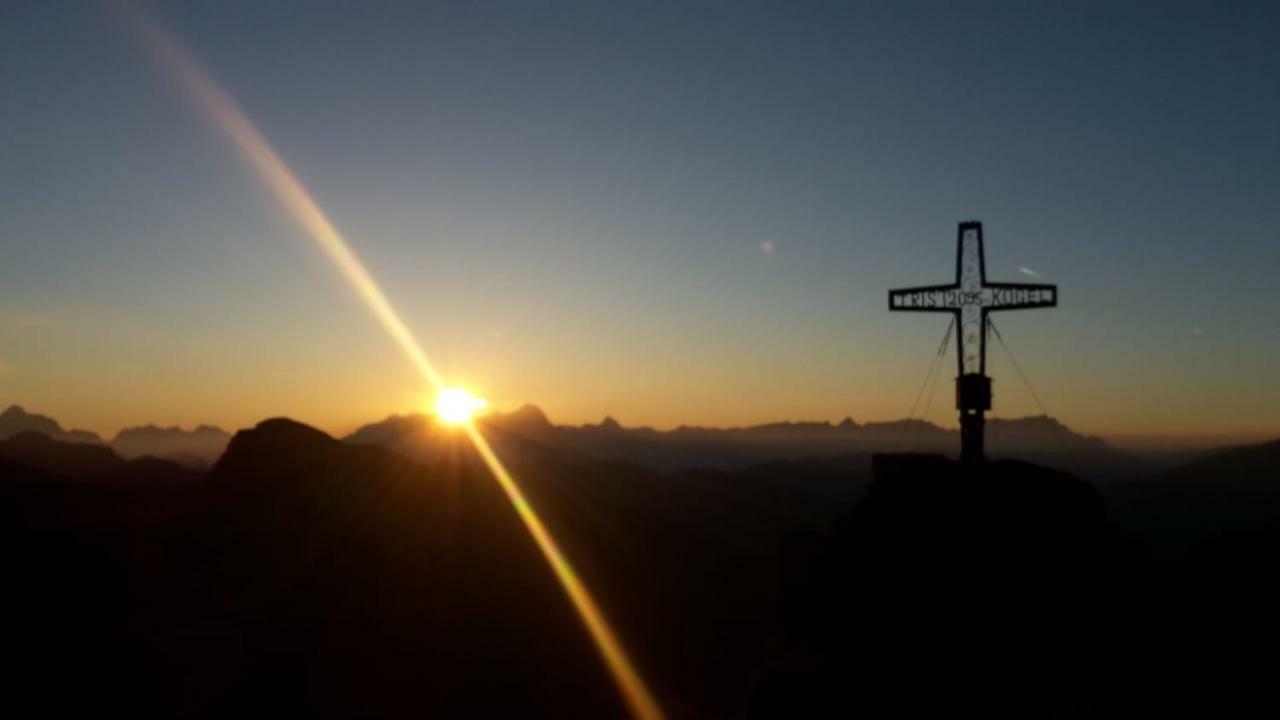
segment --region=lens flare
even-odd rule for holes
[[[369,272],[307,190],[234,101],[182,48],[168,32],[139,8],[134,8],[132,19],[147,48],[153,52],[159,65],[177,79],[182,88],[219,129],[226,134],[268,188],[315,242],[324,250],[364,301],[367,307],[427,380],[438,390],[446,384]]]
[[[447,424],[458,425],[469,423],[477,412],[487,407],[488,403],[484,400],[475,396],[463,388],[447,388],[438,393],[434,406],[438,418]]]
[[[629,659],[615,634],[589,592],[511,476],[474,423],[467,423],[464,427],[473,444],[497,480],[577,609],[581,618],[594,640],[635,718],[658,720],[663,717],[662,711]]]
[[[128,6],[131,23],[162,68],[173,75],[196,104],[230,140],[278,200],[331,259],[365,303],[369,310],[439,395],[449,391],[443,379],[366,268],[303,185],[229,95],[194,60],[160,24],[137,6]],[[622,645],[595,602],[512,477],[474,423],[467,422],[475,408],[471,407],[462,423],[472,443],[504,491],[579,614],[633,715],[639,718],[662,718],[662,711],[624,651]]]

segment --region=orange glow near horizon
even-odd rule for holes
[[[437,408],[461,425],[513,506],[576,609],[634,717],[647,719],[663,718],[662,711],[628,657],[614,631],[505,466],[469,417],[484,401],[448,386],[365,266],[291,169],[287,166],[230,96],[192,59],[165,29],[139,8],[131,12],[132,23],[165,71],[171,73],[218,129],[225,133],[270,191],[333,262],[379,322],[444,402]]]

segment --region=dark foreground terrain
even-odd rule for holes
[[[493,441],[597,598],[671,717],[928,716],[1275,716],[1276,591],[1271,578],[1280,549],[1280,444],[1231,451],[1144,479],[1096,488],[1060,472],[1008,460],[971,473],[940,457],[849,455],[721,470],[656,471],[595,459],[492,427]],[[272,420],[238,434],[207,475],[161,459],[122,460],[108,449],[21,433],[0,442],[0,561],[5,571],[5,696],[15,709],[35,701],[45,714],[81,709],[170,716],[221,716],[279,712],[368,717],[470,716],[619,717],[625,712],[579,620],[507,500],[461,439],[429,462],[373,445],[339,441],[290,420]]]

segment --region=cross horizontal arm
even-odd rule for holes
[[[954,303],[948,303],[946,293],[951,292],[953,296],[959,287],[955,284],[927,286],[890,290],[888,295],[889,307],[891,311],[942,312],[956,312],[957,308]]]
[[[983,287],[990,295],[985,308],[988,312],[995,311],[1057,307],[1057,285],[1041,284],[1007,283],[988,283]]]

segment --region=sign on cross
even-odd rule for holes
[[[1058,296],[1056,285],[990,282],[986,281],[982,225],[977,220],[959,223],[957,246],[955,282],[948,284],[889,290],[889,310],[894,311],[952,313],[958,330],[957,357],[957,407],[960,411],[963,461],[980,463],[983,458],[983,413],[991,407],[991,380],[986,375],[986,344],[989,312],[1056,307]]]

